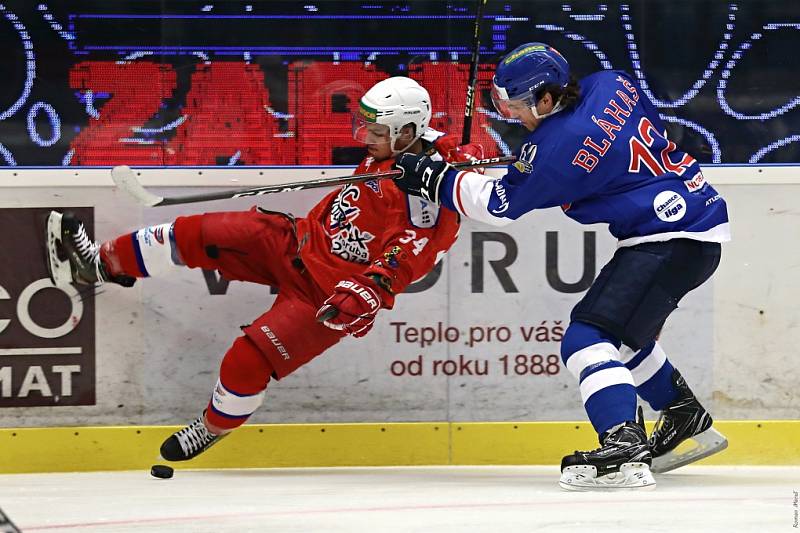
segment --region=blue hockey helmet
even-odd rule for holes
[[[498,64],[493,79],[492,100],[495,107],[504,117],[511,118],[511,111],[508,105],[509,101],[519,101],[526,104],[537,118],[541,118],[537,113],[535,108],[537,103],[536,94],[538,90],[546,85],[554,84],[563,88],[569,83],[570,77],[569,65],[565,58],[554,48],[544,43],[533,42],[521,45],[504,57]]]

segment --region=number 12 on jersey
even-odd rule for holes
[[[677,149],[676,144],[666,138],[666,131],[662,136],[647,117],[642,117],[638,126],[639,137],[633,135],[629,141],[630,156],[629,173],[639,173],[643,164],[654,176],[659,176],[669,172],[673,172],[680,176],[684,174],[687,168],[696,162],[694,158],[684,153],[680,161],[676,163],[670,159],[669,154]]]

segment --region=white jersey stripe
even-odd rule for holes
[[[618,241],[617,247],[628,247],[647,242],[661,242],[679,238],[688,239],[706,242],[714,242],[721,243],[731,241],[730,224],[726,222],[702,232],[669,232],[650,235],[633,237]]]

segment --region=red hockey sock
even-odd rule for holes
[[[127,276],[141,278],[148,276],[146,275],[140,256],[137,260],[137,251],[135,243],[136,237],[136,233],[134,232],[103,243],[100,249],[100,258],[111,276]]]
[[[244,336],[237,338],[222,360],[220,376],[206,410],[206,419],[208,423],[221,429],[230,430],[242,425],[263,402],[265,390],[273,371],[272,367],[266,358],[250,339]]]

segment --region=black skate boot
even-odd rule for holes
[[[647,437],[642,418],[642,411],[639,407],[639,420],[626,422],[611,429],[601,439],[602,446],[592,451],[582,452],[578,451],[563,458],[561,466],[562,475],[559,483],[562,489],[576,491],[620,489],[651,489],[655,487],[655,481],[650,471],[651,454],[647,444]]]
[[[678,391],[678,397],[662,411],[649,441],[649,445],[653,456],[652,471],[658,473],[666,472],[691,463],[721,451],[727,447],[727,439],[712,427],[713,419],[698,401],[676,368],[672,375],[673,384]],[[694,446],[682,447],[679,451],[677,446],[690,439]]]
[[[160,450],[161,456],[168,461],[185,461],[193,458],[205,451],[229,434],[216,435],[208,431],[204,423],[205,413],[186,427],[173,434],[162,443]]]
[[[111,282],[129,287],[134,284],[136,278],[125,276],[110,276],[100,258],[99,250],[100,245],[88,237],[84,225],[71,212],[59,213],[52,210],[47,219],[46,239],[47,245],[47,265],[51,279],[56,286],[64,286],[73,283],[85,285],[93,285]]]

